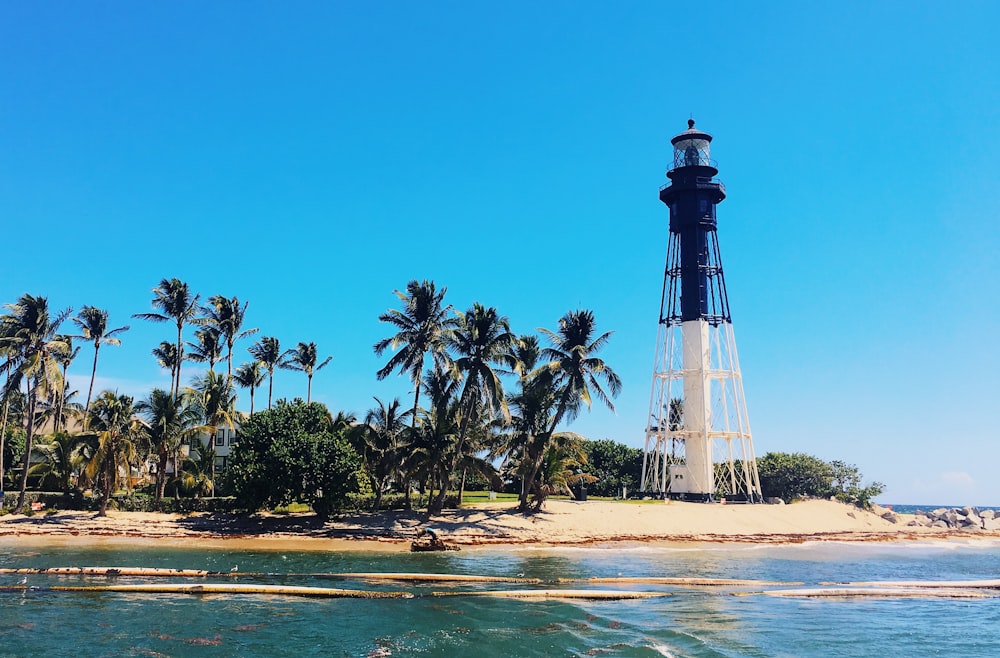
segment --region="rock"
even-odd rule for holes
[[[956,510],[949,510],[939,517],[939,520],[943,520],[950,526],[954,526],[958,525],[960,517]]]
[[[885,513],[881,515],[881,518],[894,524],[900,522],[900,517],[896,514],[890,510]]]
[[[956,511],[960,514],[967,517],[974,515],[978,515],[974,507],[967,506]]]
[[[930,525],[930,527],[939,528],[949,528],[949,525],[947,521],[940,519],[935,519]]]
[[[913,520],[911,520],[907,525],[913,526],[917,526],[924,527],[928,526],[932,523],[932,519],[924,515],[916,515]]]
[[[940,518],[944,514],[950,511],[952,511],[947,508],[937,508],[930,513],[931,517]]]
[[[984,510],[979,513],[981,518],[986,519],[992,519],[996,518],[996,510]]]
[[[983,519],[983,525],[984,529],[994,531],[1000,530],[1000,518],[996,517],[991,518]]]
[[[779,497],[770,497],[765,500],[766,504],[781,505],[785,505],[785,501]]]

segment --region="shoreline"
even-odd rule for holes
[[[901,515],[895,524],[867,511],[833,501],[814,500],[785,505],[709,505],[674,501],[666,505],[598,501],[584,502],[550,500],[541,512],[526,515],[515,512],[511,503],[488,503],[446,511],[428,521],[418,512],[352,513],[323,522],[314,515],[256,515],[241,517],[227,515],[113,512],[102,518],[91,512],[68,511],[0,517],[0,543],[45,547],[98,545],[161,546],[166,542],[196,541],[199,547],[234,550],[269,550],[409,552],[410,542],[423,527],[433,526],[447,542],[468,549],[581,547],[614,549],[629,546],[709,546],[727,544],[794,545],[809,542],[856,542],[873,543],[1000,539],[1000,531],[941,529],[907,525],[913,515]]]

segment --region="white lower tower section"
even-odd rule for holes
[[[715,324],[700,319],[676,323],[661,323],[653,381],[641,487],[643,491],[687,499],[704,500],[725,498],[755,502],[762,500],[732,323],[723,321]]]

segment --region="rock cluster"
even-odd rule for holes
[[[973,507],[941,508],[930,511],[918,511],[906,525],[933,528],[974,531],[979,530],[1000,531],[1000,513],[993,510],[979,510]],[[873,506],[872,511],[882,518],[897,524],[902,519],[890,509],[877,506]]]

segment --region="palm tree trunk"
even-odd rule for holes
[[[168,459],[168,450],[162,450],[157,463],[156,486],[156,495],[155,500],[159,503],[162,499],[165,493],[166,477],[166,467]]]
[[[459,438],[455,453],[452,459],[451,466],[444,475],[442,485],[437,497],[429,508],[428,513],[438,514],[442,511],[446,494],[448,480],[457,467],[465,441],[470,418],[475,406],[475,400],[470,398],[468,408],[463,416],[460,426]]]
[[[273,381],[273,369],[269,369],[269,378],[268,401],[268,410],[272,409],[272,403]]]
[[[254,412],[254,394],[255,388],[252,384],[249,388],[250,388],[250,415],[252,416]]]
[[[4,488],[3,480],[4,472],[4,459],[6,432],[8,422],[9,402],[5,395],[4,401],[2,418],[2,422],[0,422],[0,492],[2,492]]]
[[[527,499],[530,492],[536,489],[535,479],[541,466],[545,451],[549,442],[564,414],[568,403],[568,395],[563,395],[560,402],[550,430],[545,434],[543,443],[539,446],[538,454],[534,456],[532,468],[527,484],[523,489],[519,507],[523,511],[527,511]]]
[[[103,474],[104,484],[98,516],[103,517],[107,516],[107,507],[112,493],[113,481],[111,474],[105,466],[105,471]],[[108,454],[106,458],[110,459],[112,455]]]
[[[460,483],[458,499],[459,508],[460,507],[463,499],[465,486],[466,481],[467,469],[463,469],[461,478]]]
[[[416,436],[417,413],[419,406],[419,397],[421,384],[418,376],[415,382],[415,391],[414,404],[411,419],[411,439]],[[404,510],[412,510],[411,491],[409,479],[404,475],[405,497]]]
[[[33,445],[34,434],[33,430],[36,405],[38,381],[36,381],[33,388],[29,382],[28,403],[28,420],[26,434],[26,449],[23,461],[23,471],[21,479],[18,501],[14,509],[19,513],[23,511],[31,452]]]
[[[310,373],[307,378],[307,404],[311,402],[311,384],[312,374]]]
[[[89,410],[92,399],[92,394],[96,376],[96,368],[97,364],[100,341],[95,339],[95,352],[92,367],[92,371],[85,408],[84,417],[84,430],[86,430],[89,424]]]
[[[182,327],[183,323],[178,321],[177,330],[176,368],[176,380],[174,394],[175,399],[179,399],[179,392],[181,377],[181,367],[183,359]]]
[[[68,365],[63,365],[63,376],[62,389],[58,395],[58,405],[53,428],[54,432],[59,432],[61,424],[65,430],[65,421],[64,417],[66,390],[66,382],[68,367]]]

